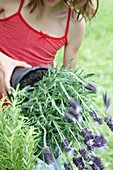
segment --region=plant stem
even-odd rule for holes
[[[44,131],[44,135],[43,139],[44,143],[44,147],[48,146],[46,144],[46,129],[41,125],[40,125]]]
[[[54,135],[55,134],[52,134],[57,146],[61,154],[62,152],[62,151],[59,144],[56,139]]]
[[[53,121],[54,124],[62,140],[63,138],[63,134],[61,134],[58,128],[58,124],[57,126],[56,122]]]
[[[77,139],[69,127],[69,131],[70,131],[72,135],[75,139],[80,149],[80,146],[81,148],[80,144]]]
[[[61,87],[68,99],[70,99],[70,97],[64,87],[62,83],[60,82],[59,82]]]
[[[76,121],[80,129],[82,129],[82,127],[78,121],[77,119]]]
[[[91,103],[102,113],[105,118],[106,116],[102,110],[96,105],[93,103],[95,102]]]
[[[88,110],[89,112],[90,110],[90,109],[83,100],[79,93],[77,93],[75,89],[73,89],[70,85],[71,90],[72,88],[73,90],[77,95],[83,104]]]
[[[61,115],[64,117],[64,113],[63,115],[62,113],[56,105],[54,101],[51,97],[49,93],[48,94],[48,95],[52,103],[52,104],[60,114]]]
[[[90,127],[90,123],[89,123],[87,118],[86,117],[85,115],[84,117],[91,130],[93,131],[91,125]],[[99,133],[95,127],[94,125],[93,127],[97,133],[98,135]]]
[[[77,75],[72,72],[69,72],[70,74],[74,76],[77,80],[85,86],[87,84],[81,80],[78,76],[75,76]]]

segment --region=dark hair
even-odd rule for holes
[[[64,0],[64,1],[67,5],[68,6],[72,9],[73,13],[75,12],[79,15],[77,17],[78,19],[81,14],[85,19],[89,19],[90,20],[94,17],[97,12],[99,4],[99,0],[95,0],[95,2],[94,4],[94,0]],[[27,6],[29,8],[30,8],[31,11],[29,12],[31,12],[38,6],[40,10],[43,8],[43,1],[41,0],[30,0]]]

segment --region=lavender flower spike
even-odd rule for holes
[[[44,155],[44,159],[45,163],[47,163],[49,167],[50,168],[52,169],[50,170],[56,170],[56,168],[55,164],[53,160],[52,153],[51,155],[50,148],[49,147],[45,147],[43,151]]]
[[[85,148],[81,148],[80,150],[79,148],[79,153],[81,154],[82,158],[84,158],[85,161],[89,162],[90,160],[90,156],[89,158],[88,153],[86,149]]]
[[[68,113],[67,114],[66,113],[64,117],[67,121],[74,122],[75,125],[76,123],[76,118],[72,115]]]
[[[110,101],[110,100],[106,92],[103,94],[103,100],[106,107],[108,113],[109,113],[111,108]]]
[[[98,92],[97,91],[97,88],[90,83],[88,83],[85,87],[85,88],[94,93]]]
[[[64,139],[61,141],[61,145],[63,149],[65,149],[69,147],[69,143],[68,143],[67,139]]]
[[[91,110],[89,113],[92,117],[94,121],[94,122],[98,122],[98,124],[102,125],[103,123],[102,118],[98,117],[96,111],[95,110]]]
[[[96,156],[92,156],[92,161],[93,159],[94,165],[95,163],[100,170],[105,170],[105,169],[102,162],[100,158]]]
[[[77,121],[81,124],[83,121],[82,115],[81,114],[77,114],[76,117]]]
[[[75,149],[68,147],[64,150],[66,150],[66,153],[70,156],[75,156],[76,157],[78,153],[77,152]]]
[[[102,135],[97,136],[99,135],[95,135],[94,140],[94,147],[98,149],[99,150],[101,150],[107,147],[107,142],[104,136],[101,134]]]
[[[70,98],[68,101],[70,105],[71,105],[74,110],[75,108],[76,114],[79,114],[81,111],[82,110],[81,107],[78,102],[76,102],[74,98]]]
[[[113,133],[113,122],[112,117],[108,117],[106,116],[104,120],[107,124],[108,126],[111,130]]]
[[[73,170],[73,168],[70,162],[66,162],[65,164],[64,162],[64,168],[67,170]]]
[[[61,141],[61,145],[62,147],[68,155],[73,156],[77,156],[77,151],[69,146],[69,144],[67,140],[68,139],[64,139]]]
[[[82,157],[76,158],[75,156],[73,159],[73,163],[77,166],[75,167],[78,167],[78,169],[84,169],[85,167]]]

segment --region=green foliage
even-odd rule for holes
[[[49,68],[48,74],[40,81],[36,83],[34,87],[28,87],[24,89],[24,93],[20,93],[20,98],[22,99],[24,98],[21,108],[22,108],[22,112],[21,112],[24,116],[28,117],[30,121],[30,125],[38,127],[38,130],[41,134],[41,147],[43,148],[49,146],[51,150],[52,154],[54,154],[54,150],[57,145],[61,154],[63,153],[67,156],[64,162],[68,160],[66,151],[61,146],[61,141],[65,139],[69,142],[69,146],[72,148],[78,148],[76,152],[79,152],[79,149],[83,147],[88,148],[84,143],[84,138],[80,132],[85,128],[86,128],[98,136],[100,133],[96,127],[94,123],[92,118],[89,112],[92,110],[96,110],[98,117],[102,117],[105,118],[105,113],[100,109],[96,103],[97,102],[98,94],[101,90],[101,96],[104,92],[102,87],[97,87],[95,92],[90,91],[85,87],[90,83],[96,85],[91,81],[91,77],[95,74],[90,74],[84,75],[84,72],[79,70],[74,73],[68,71],[68,69],[64,70],[57,68]],[[75,110],[75,117],[71,114],[72,120],[66,119],[66,115],[69,114],[69,109],[75,108],[69,104],[69,100],[74,99],[77,103]],[[76,111],[78,104],[81,108],[81,112],[80,110],[78,114]],[[76,116],[81,115],[82,123]]]
[[[95,121],[99,123],[97,118],[106,117],[105,113],[99,108],[97,104],[98,92],[104,93],[103,89],[99,86],[95,86],[95,82],[92,82],[91,77],[95,74],[84,74],[83,70],[81,71],[69,72],[68,68],[64,70],[61,68],[53,68],[49,67],[47,74],[42,80],[37,82],[33,87],[27,87],[22,90],[19,90],[19,85],[16,90],[12,89],[12,93],[11,102],[9,100],[9,105],[2,107],[5,99],[1,101],[1,105],[0,124],[0,168],[3,170],[3,168],[7,168],[10,170],[18,169],[27,170],[31,170],[45,167],[54,170],[55,160],[59,154],[58,151],[55,151],[56,146],[57,146],[65,164],[70,160],[72,164],[72,162],[82,156],[79,149],[85,149],[89,156],[93,162],[92,153],[95,157],[97,149],[101,149],[107,147],[107,142],[103,135],[101,137],[99,130],[95,126],[93,122]],[[36,152],[40,154],[42,152],[41,156],[44,161],[38,161],[37,167],[35,167],[35,162],[39,155],[35,156],[34,155]],[[92,110],[96,110],[96,119],[94,120],[90,113]],[[87,166],[90,167],[88,163],[84,158],[85,167]],[[88,143],[83,142],[88,139]],[[89,139],[93,137],[92,142]],[[76,158],[75,153],[78,153]],[[47,167],[45,163],[48,163]],[[90,150],[90,146],[92,149]]]
[[[18,99],[16,97],[15,100],[10,103],[12,105],[4,106],[3,108],[2,104],[4,103],[4,99],[3,98],[1,102],[0,100],[0,169],[2,170],[7,168],[10,170],[33,170],[37,157],[33,155],[36,150],[36,146],[38,145],[39,139],[38,135],[35,131],[35,129],[33,126],[29,126],[27,122],[27,118],[21,116],[20,114],[21,110],[20,105],[17,104]]]
[[[99,10],[95,18],[93,19],[91,24],[87,23],[85,36],[81,47],[79,53],[78,62],[77,67],[80,69],[84,69],[86,73],[95,73],[94,79],[96,83],[101,85],[108,93],[110,97],[111,101],[112,109],[110,114],[113,118],[113,23],[113,16],[112,18],[113,10],[113,1],[111,0],[108,1],[104,0],[100,0],[99,3]],[[109,170],[113,170],[112,155],[113,157],[113,144],[112,140],[113,136],[106,126],[103,125],[102,129],[101,127],[101,132],[105,134],[107,138],[108,144],[108,148],[106,151],[106,155],[104,152],[100,153],[105,165],[106,169]],[[63,50],[61,50],[56,57],[57,62],[61,64],[63,54]],[[102,110],[103,107],[103,102],[101,102],[101,95],[98,100],[99,105]]]
[[[99,84],[108,92],[109,96],[110,96],[112,109],[110,114],[113,118],[113,26],[112,22],[113,20],[112,16],[113,12],[113,1],[111,0],[108,1],[104,0],[100,0],[99,12],[92,22],[91,27],[87,24],[85,37],[82,45],[80,50],[78,63],[78,67],[80,68],[84,68],[84,69],[86,73],[91,72],[95,73],[95,81]],[[101,130],[101,132],[105,134],[108,142],[108,148],[106,151],[106,155],[103,151],[101,154],[101,157],[104,162],[105,166],[107,170],[113,170],[112,155],[113,157],[113,144],[112,140],[113,136],[106,127],[107,126],[103,126]],[[98,102],[100,106],[100,108],[103,108],[102,102],[98,98]]]
[[[100,1],[99,10],[96,16],[92,22],[90,27],[88,23],[87,23],[86,27],[86,31],[84,40],[79,52],[78,67],[84,69],[86,73],[91,72],[95,73],[95,78],[96,82],[104,87],[108,92],[111,98],[111,101],[113,105],[112,99],[113,99],[112,95],[113,91],[113,76],[112,72],[113,64],[113,47],[112,49],[113,43],[113,33],[112,16],[113,10],[112,5],[113,7],[113,1],[111,0],[108,1],[104,0]]]

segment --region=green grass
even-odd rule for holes
[[[86,73],[95,73],[94,79],[96,83],[102,86],[107,92],[111,100],[111,105],[113,105],[113,18],[112,20],[113,12],[113,0],[107,0],[109,1],[104,0],[100,0],[100,5],[98,13],[91,23],[91,26],[87,21],[85,36],[81,47],[79,51],[79,56],[78,61],[77,68],[82,69],[84,69]],[[101,153],[98,154],[102,156],[101,157],[107,170],[113,170],[113,165],[112,161],[113,157],[113,134],[108,128],[106,125],[102,125],[101,132],[105,134],[106,137],[109,144],[108,145],[108,149],[105,150]],[[61,50],[56,58],[56,62],[61,64],[63,50]],[[113,117],[113,106],[110,115]],[[100,103],[100,108],[103,107],[101,101]]]
[[[109,94],[113,94],[110,92],[113,92],[113,73],[112,75],[113,67],[113,47],[112,49],[113,43],[113,33],[112,16],[113,10],[112,5],[113,7],[113,1],[111,0],[107,1],[107,2],[104,0],[100,2],[100,6],[98,14],[94,20],[92,21],[92,25],[89,27],[88,23],[87,25],[86,32],[84,40],[82,45],[80,49],[78,63],[78,67],[82,67],[86,69],[85,70],[89,72],[90,71],[95,73],[97,78],[97,82],[107,89]]]

